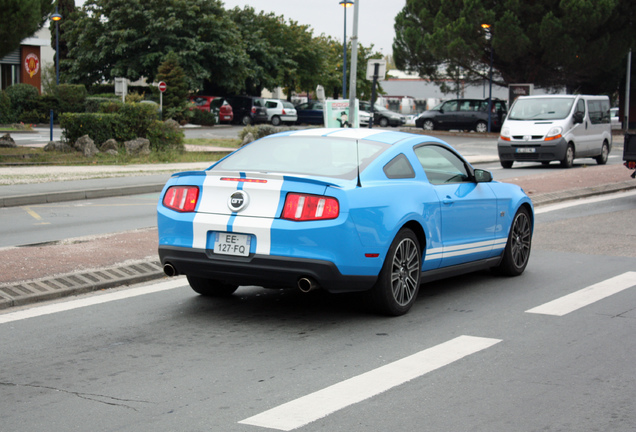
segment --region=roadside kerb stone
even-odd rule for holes
[[[52,300],[64,297],[82,294],[100,290],[145,282],[166,277],[158,260],[144,260],[138,262],[92,270],[85,271],[14,283],[0,284],[0,309],[22,306],[42,301]]]

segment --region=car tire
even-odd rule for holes
[[[479,133],[484,133],[488,132],[488,126],[486,122],[480,121],[476,123],[475,127],[475,131]]]
[[[528,263],[531,249],[532,233],[532,225],[529,212],[525,207],[521,207],[516,213],[511,226],[506,246],[504,250],[501,263],[496,269],[498,273],[508,276],[517,276],[523,273]]]
[[[512,168],[514,161],[508,161],[500,160],[501,165],[504,169],[508,169]]]
[[[596,161],[598,165],[604,165],[607,163],[609,154],[609,146],[607,142],[608,141],[604,141],[602,147],[601,154],[595,158]]]
[[[271,120],[271,124],[274,126],[279,126],[281,124],[281,120],[279,116],[273,116]]]
[[[435,129],[435,125],[433,121],[431,120],[425,120],[422,125],[423,130],[432,131]]]
[[[572,144],[568,144],[565,154],[564,158],[560,161],[561,167],[566,168],[571,168],[573,165],[573,163],[575,155],[574,147]]]
[[[389,122],[387,118],[384,117],[379,120],[379,125],[382,127],[387,127],[389,124]]]
[[[422,256],[420,244],[414,232],[407,227],[398,232],[389,249],[377,281],[369,293],[373,304],[378,312],[392,316],[399,316],[408,312],[416,300],[419,290],[421,271],[421,262]]]
[[[189,284],[194,291],[203,296],[214,297],[227,297],[232,295],[237,290],[238,286],[225,283],[212,279],[203,278],[187,275],[187,279]]]
[[[244,126],[249,126],[251,123],[252,125],[252,120],[250,116],[249,115],[245,115],[244,117],[243,115],[241,122]]]

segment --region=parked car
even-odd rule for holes
[[[324,125],[324,116],[323,112],[324,106],[322,102],[313,100],[301,104],[296,106],[297,118],[297,124],[311,124]]]
[[[614,130],[618,130],[622,129],[622,124],[621,120],[619,116],[619,107],[615,107],[610,109],[610,113],[611,127]]]
[[[375,104],[374,109],[374,124],[384,127],[390,126],[395,127],[402,126],[406,124],[406,118],[403,114],[396,113],[380,105]],[[360,109],[366,112],[371,113],[371,102],[361,101],[359,103]]]
[[[425,111],[418,116],[415,122],[416,127],[420,127],[426,130],[474,130],[481,133],[488,131],[488,99],[453,99],[441,103],[429,110]],[[502,124],[507,112],[507,107],[505,101],[493,99],[492,103],[491,120],[491,131],[497,131],[501,129]]]
[[[297,120],[296,108],[294,106],[291,102],[272,99],[265,99],[265,105],[267,112],[269,122],[274,126],[278,126],[282,123],[294,124]]]
[[[259,97],[247,96],[228,96],[226,99],[233,109],[234,117],[233,122],[247,125],[261,123],[266,123],[268,119],[267,113],[263,99]]]
[[[224,123],[232,122],[233,118],[233,111],[231,107],[224,98],[216,96],[200,95],[194,95],[189,97],[189,101],[193,103],[195,108],[204,111],[212,112],[217,120],[217,122]]]
[[[185,275],[192,289],[203,296],[229,296],[241,285],[254,285],[275,289],[293,287],[305,292],[319,288],[334,293],[364,291],[380,312],[390,315],[402,315],[415,303],[421,282],[482,269],[495,269],[511,277],[522,274],[529,261],[534,217],[532,202],[518,185],[493,181],[491,172],[474,168],[447,143],[428,136],[380,130],[354,129],[339,130],[314,128],[270,135],[242,147],[205,170],[174,174],[163,188],[157,208],[160,259],[167,276]]]

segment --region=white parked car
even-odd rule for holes
[[[289,102],[273,99],[265,99],[265,107],[267,111],[268,120],[272,125],[277,126],[283,123],[294,124],[297,120],[297,113],[293,104]]]

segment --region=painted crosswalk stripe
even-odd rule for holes
[[[241,421],[238,423],[286,431],[293,430],[353,404],[357,403],[451,363],[501,342],[497,339],[468,336],[464,335],[396,361],[274,408]]]
[[[528,313],[562,316],[627,289],[636,286],[636,272],[627,272],[620,275],[595,284],[573,293],[526,311]]]

